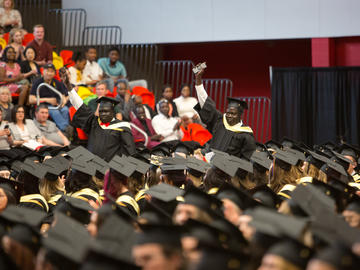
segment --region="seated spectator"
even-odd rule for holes
[[[131,122],[141,129],[142,130],[148,135],[148,143],[146,146],[151,149],[152,148],[160,143],[164,138],[162,135],[156,134],[151,122],[151,119],[147,118],[145,112],[144,108],[141,103],[140,105],[136,106],[135,110],[135,114],[131,113]],[[145,139],[144,135],[140,132],[135,129],[132,129],[132,133],[134,138],[134,140],[137,146],[144,145]]]
[[[0,109],[0,150],[9,150],[12,143],[11,133],[8,127],[8,122],[4,120],[3,121],[2,115],[3,117],[3,112],[1,108]]]
[[[9,87],[3,86],[5,87],[0,87],[0,108],[2,111],[2,119],[6,121],[11,121],[11,111],[14,106],[12,103],[12,99],[11,94],[8,88]]]
[[[154,129],[156,133],[162,135],[164,139],[163,138],[162,142],[177,140],[181,140],[183,134],[180,128],[181,122],[177,117],[173,117],[169,116],[169,102],[166,100],[162,100],[158,102],[159,108],[159,114],[155,116],[152,120],[152,124]]]
[[[40,130],[34,124],[33,120],[29,119],[25,119],[25,107],[21,105],[18,105],[13,108],[12,113],[12,117],[13,121],[9,123],[9,126],[11,133],[13,144],[15,146],[20,146],[27,142],[33,141],[37,141],[39,143],[44,144],[43,137]]]
[[[27,74],[27,75],[26,79],[31,83],[35,80],[40,76],[41,76],[40,69],[39,65],[35,62],[36,55],[36,51],[31,47],[27,47],[24,51],[23,55],[24,53],[25,60],[20,63],[21,71],[23,74]]]
[[[59,129],[67,134],[69,125],[69,109],[66,105],[68,98],[68,93],[63,83],[55,79],[54,78],[56,71],[54,65],[48,64],[44,66],[43,76],[35,81],[32,86],[29,99],[29,103],[35,105],[37,104],[36,92],[39,85],[44,82],[52,86],[58,90],[62,95],[62,100],[60,100],[59,96],[49,88],[45,86],[41,87],[39,97],[40,95],[40,103],[46,103],[49,107],[49,113],[51,117],[56,124]],[[59,109],[53,109],[60,104],[61,105]]]
[[[48,120],[49,116],[49,110],[46,104],[41,104],[36,108],[35,113],[35,118],[34,122],[38,129],[40,130],[46,141],[45,145],[54,146],[68,146],[70,143],[68,139],[66,137],[56,126],[54,122]]]
[[[117,47],[113,47],[109,49],[108,53],[108,57],[100,58],[98,61],[98,63],[102,69],[104,73],[104,76],[109,78],[108,82],[109,84],[108,86],[110,90],[112,90],[116,81],[120,79],[128,77],[127,76],[127,74],[125,66],[119,61],[120,53],[119,49]]]
[[[30,75],[28,74],[22,74],[20,66],[16,61],[16,53],[13,47],[9,46],[5,48],[2,59],[3,62],[0,63],[0,80],[2,85],[6,85],[9,89],[12,94],[19,93],[19,99],[18,104],[23,106],[26,102],[28,97],[29,89],[29,84],[27,80],[24,80],[25,77]]]
[[[197,113],[194,109],[194,107],[198,102],[196,98],[190,96],[190,86],[187,84],[185,84],[181,86],[181,96],[173,100],[176,105],[179,115],[181,118],[185,116],[190,119],[195,120],[199,119],[199,115]]]
[[[38,24],[34,26],[33,31],[34,36],[34,40],[29,43],[28,43],[27,47],[32,47],[34,48],[36,52],[36,56],[35,61],[39,66],[42,66],[48,63],[52,63],[53,59],[53,50],[51,44],[45,40],[44,39],[45,33],[45,29],[43,25]]]
[[[178,112],[177,107],[173,100],[172,101],[173,95],[173,91],[171,86],[170,85],[166,85],[163,87],[162,94],[162,99],[164,99],[168,101],[169,105],[169,115],[173,117],[177,117],[179,116]],[[159,102],[156,107],[156,112],[159,113],[159,106],[158,108]]]
[[[99,116],[99,108],[100,104],[96,101],[100,98],[106,96],[106,94],[109,90],[107,89],[107,85],[105,81],[101,81],[96,84],[96,98],[93,99],[89,101],[88,106],[94,113],[97,116]],[[116,105],[114,109],[115,111],[115,117],[119,120],[121,121],[122,119],[122,114],[119,105]]]
[[[83,76],[86,84],[89,85],[93,86],[98,82],[103,79],[103,71],[97,62],[96,63],[97,53],[96,48],[92,47],[89,47],[86,52],[86,57],[87,61],[83,72]]]
[[[123,118],[126,121],[130,121],[130,113],[134,107],[134,105],[131,99],[130,91],[128,82],[126,79],[122,79],[117,81],[117,94],[116,99],[120,101],[118,105],[122,112]]]
[[[17,28],[21,28],[23,27],[22,22],[22,18],[20,13],[18,10],[14,9],[14,0],[4,0],[3,2],[3,6],[0,10],[0,25],[4,33],[6,33],[10,32],[12,28],[16,27]]]
[[[75,65],[71,67],[69,67],[70,79],[70,83],[74,85],[78,94],[83,100],[87,98],[88,97],[93,95],[92,91],[86,86],[85,78],[83,75],[83,71],[85,67],[86,63],[86,59],[84,55],[80,52],[77,52],[73,54],[72,60],[74,61]]]
[[[8,45],[14,48],[16,52],[16,62],[20,63],[24,58],[23,53],[25,48],[22,44],[23,38],[23,30],[18,28],[15,28],[11,30],[9,36],[9,40]]]
[[[136,107],[140,106],[144,108],[146,118],[151,120],[156,114],[152,108],[147,104],[143,104],[143,102],[142,97],[137,95],[133,95],[132,98],[133,103],[135,107],[133,111],[134,111]]]

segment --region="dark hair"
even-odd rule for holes
[[[97,186],[95,182],[92,180],[92,176],[89,175],[79,171],[73,169],[70,174],[69,181],[66,181],[66,191],[69,193],[78,191],[85,188],[89,188],[97,192],[99,191]]]
[[[204,186],[206,191],[209,191],[211,188],[218,187],[218,188],[222,186],[224,182],[230,182],[231,178],[231,177],[223,172],[216,168],[211,167],[207,171],[203,181],[204,181]]]
[[[8,63],[7,53],[9,49],[13,49],[15,52],[15,49],[11,46],[7,46],[4,50],[3,54],[1,58],[1,61]],[[15,60],[14,61],[15,63]]]
[[[26,52],[30,49],[32,49],[34,52],[34,59],[36,59],[37,55],[37,53],[35,49],[36,48],[31,47],[33,46],[29,46],[27,47],[26,47],[23,53],[23,55],[26,59]]]
[[[166,92],[165,91],[165,89],[170,88],[173,90],[172,86],[169,84],[165,84],[162,89],[162,93]]]
[[[114,46],[112,47],[108,50],[108,54],[113,51],[116,51],[120,56],[120,51],[118,47]]]
[[[25,106],[21,105],[15,105],[11,112],[11,116],[12,122],[16,124],[16,112],[19,110],[17,109],[23,108],[24,110],[24,115],[26,115],[26,110]],[[23,122],[25,125],[25,118],[24,116]]]
[[[78,51],[79,52],[75,52],[72,57],[72,60],[76,63],[78,61],[86,60],[86,58],[84,54],[82,52]]]
[[[97,48],[95,46],[91,46],[87,48],[85,52],[87,52],[85,53],[89,52],[90,49],[93,49],[97,51]]]
[[[180,90],[181,90],[185,87],[188,87],[190,90],[191,92],[191,88],[190,84],[185,83],[180,86]]]
[[[40,105],[36,107],[35,111],[36,113],[41,109],[48,109],[48,106],[45,104],[44,103],[40,104]]]

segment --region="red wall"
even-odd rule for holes
[[[210,78],[228,78],[232,80],[234,84],[234,96],[271,96],[269,74],[269,66],[280,67],[303,66],[311,66],[311,39],[295,39],[291,40],[253,41],[225,42],[199,43],[173,44],[168,44],[160,45],[163,60],[191,60],[195,63],[206,61],[208,66],[205,77]]]
[[[335,39],[335,64],[338,66],[360,66],[360,37],[347,37],[345,38],[339,38]]]

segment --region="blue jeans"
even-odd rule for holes
[[[69,125],[70,116],[69,118],[69,108],[66,106],[60,109],[53,109],[51,108],[53,107],[49,106],[49,113],[56,125],[61,131],[65,131],[66,127]]]

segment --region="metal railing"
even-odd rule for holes
[[[61,92],[52,86],[47,83],[42,83],[37,87],[36,92],[37,106],[41,105],[40,104],[40,88],[45,87],[46,87],[52,91],[57,95],[60,97],[60,101],[58,106],[54,107],[55,106],[50,106],[49,109],[58,109],[62,106],[63,102],[63,97]]]
[[[271,100],[267,97],[238,97],[242,100],[246,101],[248,105],[248,110],[244,110],[243,119],[244,123],[252,128],[254,132],[255,139],[260,142],[265,142],[271,139],[271,129],[270,131],[271,125]]]
[[[106,45],[116,45],[121,44],[122,35],[122,31],[121,27],[117,26],[88,26],[83,30],[82,37],[82,45],[91,45],[95,46]]]
[[[215,102],[218,110],[223,111],[221,112],[225,111],[227,102],[227,97],[232,97],[233,93],[233,84],[231,80],[229,79],[203,79],[203,84],[208,94]]]
[[[157,64],[160,70],[161,81],[163,85],[170,85],[174,92],[174,96],[179,96],[181,90],[180,88],[182,84],[188,84],[192,86],[194,83],[194,76],[192,71],[192,67],[195,66],[193,62],[189,60],[172,60],[170,61],[167,60],[163,61],[158,61]],[[191,92],[193,91],[193,87],[191,87]]]
[[[46,24],[48,16],[48,11],[50,8],[51,1],[49,0],[15,0],[14,3],[15,9],[19,10],[20,13],[22,17],[23,27],[23,28],[28,30],[28,32],[32,32],[32,29],[34,25],[39,24]]]
[[[86,27],[87,17],[86,11],[83,9],[51,9],[47,12],[49,12],[48,25],[46,26],[52,29],[57,29],[57,31],[48,31],[46,35],[48,41],[57,47],[80,46],[82,43],[83,32]]]

